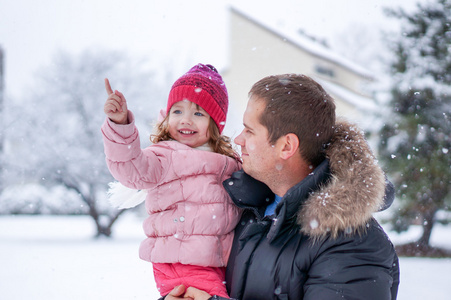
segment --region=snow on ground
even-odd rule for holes
[[[138,258],[138,246],[143,237],[140,219],[133,214],[123,215],[114,229],[114,239],[93,239],[95,229],[92,221],[86,217],[24,216],[0,216],[0,298],[6,300],[21,299],[45,300],[58,299],[158,299],[159,295],[153,280],[151,265]],[[400,258],[401,282],[398,300],[425,299],[450,299],[451,289],[449,278],[451,271],[451,259]],[[451,248],[451,226],[446,227],[437,225],[433,232],[432,244]],[[419,228],[413,228],[408,233],[400,235],[389,233],[395,243],[409,241],[417,238],[420,232]]]

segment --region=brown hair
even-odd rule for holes
[[[221,135],[218,127],[214,121],[210,116],[208,129],[210,136],[208,143],[213,152],[220,154],[225,155],[240,161],[239,155],[237,153],[233,148],[230,138],[224,135]],[[169,114],[168,113],[164,119],[156,125],[156,134],[152,134],[150,137],[150,141],[153,143],[157,143],[163,141],[173,140],[174,139],[170,136],[168,124]]]
[[[295,134],[299,139],[300,145],[300,153],[303,158],[315,167],[325,159],[325,147],[330,141],[334,131],[335,119],[335,106],[333,98],[316,82],[307,76],[298,74],[284,74],[265,77],[253,85],[249,93],[249,97],[259,101],[264,101],[265,105],[265,109],[262,113],[260,119],[260,123],[267,128],[269,143],[275,143],[281,136],[291,133]]]

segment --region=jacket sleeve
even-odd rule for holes
[[[129,116],[130,124],[124,125],[116,124],[107,118],[101,128],[102,131],[107,165],[113,177],[127,187],[135,189],[141,189],[152,188],[161,178],[163,170],[163,164],[168,161],[164,156],[158,155],[149,147],[145,149],[141,149],[140,144],[139,133],[135,125],[133,114],[129,110]]]
[[[304,289],[304,300],[323,299],[366,299],[373,300],[396,299],[397,289],[399,283],[398,260],[391,243],[380,228],[372,228],[365,234],[353,238],[339,237],[332,245],[328,242],[324,243],[325,249],[313,260]]]

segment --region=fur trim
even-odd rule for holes
[[[119,209],[125,209],[134,207],[140,204],[145,201],[147,194],[147,190],[137,190],[128,188],[116,181],[109,183],[109,189],[107,195],[108,195],[108,199],[111,205]]]
[[[330,165],[332,176],[331,180],[318,191],[310,195],[298,213],[298,222],[301,226],[301,231],[316,240],[324,238],[329,234],[334,238],[340,233],[360,233],[365,231],[367,222],[372,218],[372,213],[378,211],[383,204],[383,200],[385,188],[385,178],[382,169],[377,165],[377,161],[370,149],[365,139],[364,134],[353,125],[346,122],[337,122],[334,135],[326,152]]]

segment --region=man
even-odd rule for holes
[[[227,267],[226,284],[230,297],[241,299],[396,299],[399,282],[399,272],[398,259],[392,244],[378,223],[372,218],[372,214],[384,206],[385,181],[384,176],[365,140],[364,135],[356,127],[345,122],[335,122],[335,103],[317,82],[304,75],[287,74],[266,77],[254,84],[249,94],[250,98],[244,116],[244,131],[234,140],[242,149],[243,170],[236,173],[224,184],[235,203],[245,210],[235,232],[235,237]],[[197,299],[208,299],[210,295],[189,287],[184,295]],[[175,289],[166,299],[184,294],[184,286]]]

